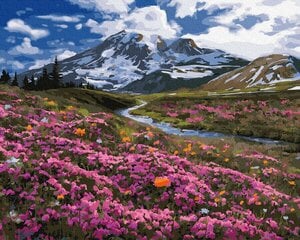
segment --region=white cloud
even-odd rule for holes
[[[73,23],[71,22],[75,23],[80,21],[80,19],[84,16],[79,15],[75,16],[63,16],[51,14],[49,15],[41,15],[36,17],[40,19],[48,20],[56,22],[64,22]]]
[[[6,38],[6,42],[14,44],[15,42],[16,44],[16,40],[15,36],[9,36]]]
[[[44,66],[52,62],[53,61],[50,57],[49,59],[41,59],[35,60],[35,61],[34,65],[30,66],[29,69],[30,70],[42,68]]]
[[[92,33],[102,34],[104,38],[122,30],[126,30],[128,32],[135,32],[143,34],[146,41],[151,44],[152,40],[156,39],[158,35],[162,36],[163,38],[168,39],[175,38],[181,30],[179,26],[174,22],[169,23],[167,17],[166,12],[162,10],[156,6],[147,7],[136,9],[129,14],[118,19],[111,21],[105,21],[99,24],[96,20],[89,19],[85,25],[90,28]]]
[[[11,66],[14,70],[20,70],[25,68],[24,64],[19,61],[8,61],[7,64]]]
[[[75,26],[76,30],[81,30],[83,25],[80,23],[76,25]]]
[[[23,40],[23,42],[19,45],[15,47],[9,51],[7,52],[11,55],[33,55],[40,54],[44,51],[42,51],[37,47],[32,46],[30,38],[25,37]]]
[[[89,9],[93,9],[100,12],[108,14],[114,13],[119,14],[123,14],[128,12],[129,10],[129,5],[133,3],[135,1],[133,0],[109,0],[111,1],[103,0],[69,0],[71,3],[79,5],[82,8]]]
[[[29,36],[33,39],[35,40],[48,36],[49,34],[48,30],[42,29],[34,29],[30,26],[26,24],[23,20],[19,19],[12,19],[7,22],[7,27],[6,25],[5,29],[10,32],[15,32],[24,34]]]
[[[0,64],[1,64],[5,63],[5,59],[0,57]]]
[[[25,8],[24,10],[20,10],[15,13],[19,16],[26,14],[28,12],[30,12],[34,10],[31,8],[27,8],[29,7]]]
[[[65,50],[65,51],[58,55],[57,54],[57,59],[60,61],[74,56],[75,54],[76,56],[76,52],[68,50]]]
[[[67,29],[68,27],[68,25],[64,24],[56,24],[55,26],[63,29]]]
[[[223,50],[249,59],[253,59],[260,56],[275,53],[288,53],[300,57],[300,52],[296,46],[300,46],[300,13],[300,1],[296,0],[257,0],[247,1],[233,0],[229,1],[225,0],[193,0],[189,1],[181,0],[170,0],[169,6],[176,6],[176,16],[182,18],[188,16],[192,16],[198,11],[205,10],[211,13],[219,9],[227,9],[225,11],[216,16],[210,17],[210,22],[214,22],[214,26],[208,28],[207,33],[195,35],[188,34],[183,37],[194,38],[198,44],[202,47],[218,48]],[[241,21],[247,21],[248,16],[260,19],[249,27],[244,27]]]

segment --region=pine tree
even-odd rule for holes
[[[4,70],[3,69],[2,74],[0,80],[1,83],[8,83],[10,80],[11,79],[9,73]]]
[[[51,85],[53,85],[53,88],[58,88],[62,85],[61,84],[62,75],[60,74],[59,65],[57,58],[58,57],[55,57],[55,61],[54,62],[52,71],[50,75],[50,80],[52,81]]]
[[[11,86],[18,86],[18,84],[17,73],[15,72],[14,78],[12,82],[11,81]]]
[[[29,90],[35,90],[36,88],[34,76],[32,74],[29,85]]]
[[[26,90],[30,90],[29,85],[29,81],[27,76],[25,76],[23,80],[23,88]]]

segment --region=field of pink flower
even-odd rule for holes
[[[175,96],[164,98],[151,102],[143,108],[134,111],[135,114],[142,115],[147,115],[159,121],[169,122],[173,125],[180,128],[201,129],[232,134],[261,137],[264,137],[298,143],[300,143],[300,132],[299,128],[300,116],[300,101],[299,96],[291,93],[286,93],[284,97],[276,93],[276,95],[267,94],[259,96],[254,95],[236,96],[196,98],[182,98]]]
[[[2,88],[0,94],[0,239],[168,239],[300,239],[300,199],[299,195],[300,175],[284,172],[286,166],[278,159],[260,152],[248,151],[232,152],[232,146],[225,142],[219,146],[211,145],[195,141],[177,141],[150,128],[138,126],[133,122],[127,122],[108,112],[89,113],[77,107],[67,105],[62,107],[53,99],[46,99],[16,90]]]

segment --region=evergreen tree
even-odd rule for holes
[[[10,80],[11,79],[9,73],[4,70],[3,69],[2,74],[0,80],[1,83],[8,83]]]
[[[33,90],[36,89],[34,76],[32,74],[29,85],[29,90]]]
[[[11,86],[18,86],[18,84],[17,73],[15,72],[14,78],[12,82],[11,81]]]
[[[23,80],[23,88],[26,90],[30,90],[28,77],[26,75]]]
[[[53,88],[58,88],[62,85],[61,83],[62,75],[60,74],[59,65],[57,58],[58,57],[55,57],[55,61],[54,62],[52,71],[50,75],[51,84]]]

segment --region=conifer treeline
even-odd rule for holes
[[[90,89],[96,89],[94,86],[88,83],[84,85],[82,83],[78,86],[74,86],[76,85],[72,82],[65,83],[64,84],[62,75],[60,72],[59,64],[56,56],[54,63],[53,64],[52,71],[53,72],[49,73],[46,67],[43,68],[42,74],[38,77],[34,77],[33,75],[29,77],[25,75],[21,82],[19,81],[17,77],[17,73],[16,72],[13,79],[12,79],[9,74],[6,70],[3,70],[0,79],[0,83],[9,84],[12,86],[18,86],[26,90],[36,90],[36,91],[52,89],[61,88],[66,87],[64,88],[73,87],[84,87]]]

